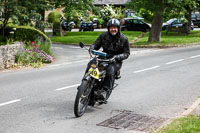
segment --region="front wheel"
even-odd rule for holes
[[[80,86],[79,86],[75,101],[74,108],[74,113],[76,117],[81,117],[85,112],[87,108],[89,102],[90,90],[90,82],[87,80],[83,80]]]

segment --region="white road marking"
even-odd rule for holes
[[[200,57],[200,55],[196,55],[194,56],[188,57],[192,59],[193,58],[195,58]]]
[[[14,103],[21,101],[21,99],[17,99],[15,100],[10,101],[3,103],[1,103],[0,106],[3,106]]]
[[[179,62],[186,60],[184,59],[181,59],[177,60],[165,63],[167,64],[167,65]]]
[[[75,84],[73,85],[64,87],[56,89],[55,91],[59,91],[64,90],[70,88],[79,86],[81,84]]]
[[[157,65],[157,66],[152,67],[140,70],[136,71],[133,72],[136,73],[137,73],[149,70],[155,69],[161,67]]]
[[[141,50],[135,51],[131,51],[131,56],[133,54],[134,55],[146,53],[156,52],[164,50],[165,49],[158,49],[154,50],[148,49],[146,50]]]

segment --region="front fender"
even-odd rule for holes
[[[84,80],[90,81],[92,78],[90,75],[86,75],[88,76],[84,76],[83,79]]]

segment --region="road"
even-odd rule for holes
[[[93,108],[89,107],[83,117],[79,118],[75,118],[73,112],[73,106],[77,89],[85,70],[89,57],[87,51],[79,48],[78,46],[72,46],[53,44],[53,50],[56,54],[56,60],[53,64],[46,65],[39,69],[27,68],[15,70],[0,71],[0,126],[0,133],[80,133],[136,133],[147,132],[134,129],[119,128],[121,126],[111,128],[103,126],[100,123],[114,116],[129,112],[133,114],[138,114],[143,116],[170,119],[179,115],[195,101],[200,95],[200,74],[199,72],[200,46],[196,46],[180,48],[158,49],[131,49],[131,55],[129,59],[125,61],[121,73],[122,78],[117,81],[119,85],[113,92],[107,104],[99,106],[98,105]]]

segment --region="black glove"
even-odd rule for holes
[[[115,55],[115,60],[118,61],[122,61],[124,58],[124,54],[117,54],[119,55]]]

